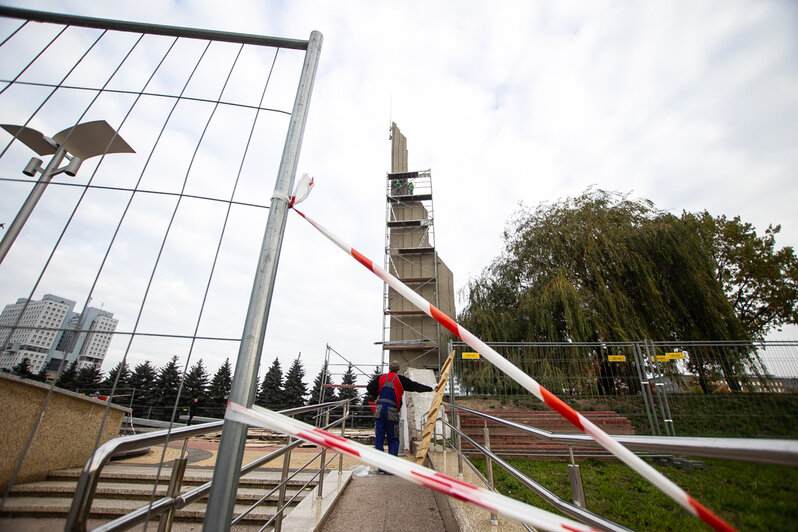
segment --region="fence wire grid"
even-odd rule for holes
[[[762,437],[798,438],[795,422],[798,415],[798,342],[663,342],[641,341],[624,343],[493,343],[492,347],[577,410],[588,411],[612,410],[630,419],[637,434],[694,436]],[[454,396],[459,401],[474,402],[487,408],[545,410],[547,406],[538,402],[517,384],[486,361],[474,357],[471,347],[458,342],[451,344],[456,353],[452,379]]]

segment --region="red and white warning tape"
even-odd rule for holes
[[[594,531],[595,529],[581,523],[554,514],[491,491],[464,482],[419,465],[412,461],[405,460],[312,426],[284,415],[256,406],[251,409],[229,401],[225,418],[238,422],[265,428],[287,434],[341,452],[399,477],[458,499],[475,504],[488,510],[539,529],[550,531]]]
[[[396,278],[297,209],[293,201],[290,206],[321,233],[418,308],[434,319],[456,336],[542,401],[638,473],[692,514],[698,517],[717,531],[735,531],[732,527],[639,457],[612,438],[605,432],[565,403],[501,355]],[[312,178],[304,194],[303,200],[313,183]]]

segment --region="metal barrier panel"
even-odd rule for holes
[[[798,342],[676,342],[666,343],[641,341],[624,343],[496,343],[490,345],[570,405],[580,411],[613,411],[631,420],[636,434],[694,436],[768,437],[791,438],[798,437],[794,422],[798,409]],[[482,360],[463,343],[453,343],[456,354],[453,379],[456,401],[474,405],[476,409],[543,410],[547,408],[487,362]]]
[[[198,415],[223,415],[227,392],[244,403],[250,398],[266,321],[285,217],[286,201],[274,197],[275,190],[290,195],[321,41],[317,31],[306,41],[87,18],[0,7],[0,123],[0,212],[9,214],[0,245],[0,292],[7,298],[0,322],[0,368],[11,369],[26,360],[32,372],[55,381],[69,369],[86,376],[94,391],[106,356],[143,378],[167,384],[145,392],[112,374],[105,395],[132,408],[135,415],[175,422],[196,392],[186,378],[202,359],[206,373],[226,368],[234,384],[201,404]],[[19,465],[37,434],[35,425],[25,448],[16,450]],[[30,321],[38,306],[48,309],[47,320]],[[237,351],[240,355],[233,366],[226,362]],[[240,465],[231,451],[222,454]]]

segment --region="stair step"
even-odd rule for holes
[[[67,497],[71,500],[75,492],[77,482],[68,480],[53,480],[36,482],[15,486],[11,490],[11,496],[30,497]],[[117,482],[110,482],[100,481],[95,491],[95,497],[109,499],[149,500],[152,494],[153,485],[149,483]],[[254,488],[239,488],[237,492],[237,500],[241,502],[255,502],[265,495],[273,486]],[[305,495],[299,491],[298,486],[286,490],[288,499],[298,493],[297,499],[301,500]],[[156,498],[166,496],[167,483],[159,483],[156,492]],[[278,493],[274,493],[267,500],[271,502],[276,502],[278,498]],[[182,493],[188,491],[192,486],[183,486]]]
[[[112,465],[104,468],[100,478],[101,482],[135,482],[139,481],[154,482],[157,467],[116,467]],[[262,489],[266,486],[275,485],[281,480],[281,470],[256,470],[240,478],[239,486],[242,487]],[[194,468],[188,467],[184,475],[183,485],[194,486],[203,484],[212,480],[214,470],[210,468]],[[52,471],[48,474],[48,480],[77,480],[80,476],[82,470],[78,468],[67,469]],[[301,486],[314,475],[314,471],[300,473],[288,482],[288,486]],[[168,484],[172,469],[163,468],[160,473],[158,481]]]
[[[4,517],[66,517],[70,508],[71,500],[66,498],[58,497],[9,497],[6,502],[0,515]],[[141,501],[135,501],[115,499],[95,498],[90,515],[93,518],[115,518],[126,514],[141,507]],[[192,503],[177,511],[175,515],[175,520],[186,521],[200,521],[204,519],[206,503]],[[264,522],[274,515],[273,508],[260,505],[249,514],[241,521],[254,522]],[[249,504],[235,504],[234,509],[234,517],[248,508]]]

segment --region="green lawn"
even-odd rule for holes
[[[707,469],[686,471],[673,467],[654,466],[699,501],[740,531],[759,530],[798,531],[798,468],[775,466],[709,459],[703,459]],[[635,530],[668,531],[704,531],[710,528],[690,514],[625,465],[614,461],[589,460],[580,463],[587,509]],[[566,462],[510,459],[512,465],[562,498],[571,501],[571,495]],[[494,465],[494,478],[497,491],[514,498],[554,512],[552,507],[500,468]],[[484,473],[485,460],[474,460],[475,465]]]

